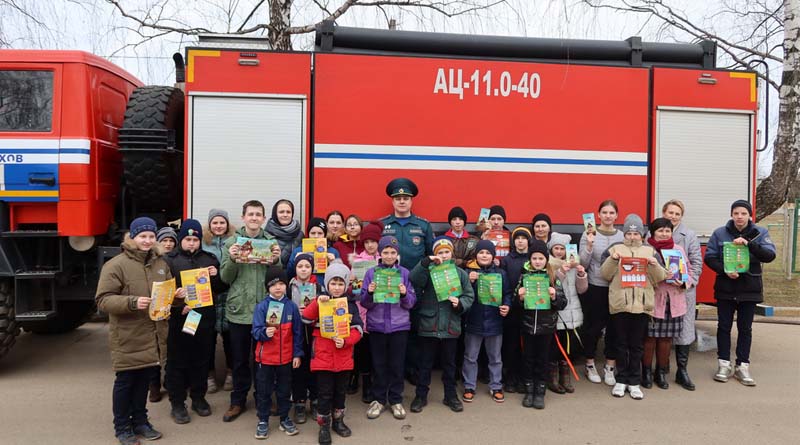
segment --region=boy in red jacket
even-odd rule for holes
[[[320,426],[318,438],[319,444],[326,445],[331,443],[330,426],[340,437],[349,437],[353,432],[343,423],[346,393],[349,377],[354,366],[353,357],[353,347],[362,337],[362,324],[356,304],[346,293],[350,277],[350,271],[341,261],[330,263],[325,274],[324,282],[327,295],[321,295],[310,303],[303,311],[303,323],[315,323],[311,362],[311,371],[316,373],[318,392],[317,422]],[[348,312],[351,318],[349,336],[344,338],[325,338],[321,336],[319,325],[319,303],[324,303],[334,298],[348,298]]]
[[[256,342],[254,354],[256,365],[257,414],[259,419],[255,435],[255,439],[266,439],[269,433],[268,424],[271,407],[273,388],[276,392],[280,422],[279,429],[291,437],[299,432],[289,416],[292,368],[298,368],[304,355],[302,322],[298,307],[286,294],[287,282],[286,273],[281,269],[269,268],[266,279],[268,296],[256,306],[253,318],[252,336]]]

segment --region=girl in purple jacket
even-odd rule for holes
[[[378,418],[388,402],[391,406],[392,414],[396,419],[405,419],[406,413],[402,401],[404,387],[403,374],[408,333],[411,327],[409,312],[416,302],[414,290],[409,281],[409,271],[398,263],[399,243],[394,236],[383,236],[379,242],[379,250],[381,257],[379,265],[367,271],[363,281],[361,293],[361,304],[367,311],[367,324],[370,330],[369,343],[372,356],[373,374],[372,388],[373,399],[367,411],[367,418],[372,419]],[[388,295],[379,288],[376,279],[376,272],[382,269],[396,269],[399,276],[398,296]],[[391,278],[381,277],[391,282]]]

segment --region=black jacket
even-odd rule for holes
[[[551,334],[556,331],[558,311],[563,310],[567,305],[567,300],[561,284],[560,280],[556,280],[554,287],[556,291],[556,298],[551,302],[551,310],[529,310],[519,309],[523,311],[521,329],[522,333],[530,335],[536,335]],[[546,272],[530,270],[526,265],[523,273],[520,278],[514,293],[515,298],[519,303],[519,290],[523,284],[523,277],[528,274],[542,274],[546,275]],[[520,308],[522,308],[522,303],[520,302]]]
[[[214,255],[200,249],[192,254],[177,247],[167,255],[166,259],[172,273],[176,280],[176,287],[182,287],[180,272],[182,271],[208,267],[213,266],[219,270],[220,266],[219,262]],[[214,306],[193,309],[202,315],[198,329],[214,329],[216,317],[216,310]],[[176,329],[181,330],[186,317],[181,314],[184,305],[180,300],[176,300],[176,304],[173,305],[170,321],[171,333]],[[217,275],[211,277],[212,293],[212,297],[216,306],[216,296],[226,291],[228,287],[220,278],[219,272]]]
[[[509,282],[513,286],[519,283],[525,263],[529,260],[529,253],[518,253],[512,243],[511,253],[508,256],[501,258],[500,264],[500,268],[505,271]],[[516,295],[512,299],[512,307],[510,315],[516,318],[521,314],[522,309],[522,305]]]

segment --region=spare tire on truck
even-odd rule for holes
[[[123,172],[126,194],[132,205],[135,214],[163,214],[167,221],[182,217],[183,179],[183,161],[184,95],[180,89],[163,86],[144,86],[134,90],[129,99],[119,138],[120,151],[123,156]]]

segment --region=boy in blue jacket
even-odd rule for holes
[[[257,405],[258,422],[255,439],[267,439],[269,432],[268,423],[271,407],[273,388],[276,392],[280,422],[279,429],[291,437],[299,432],[289,416],[292,368],[298,368],[304,355],[303,346],[302,319],[297,306],[286,294],[287,280],[284,270],[275,268],[269,268],[266,279],[268,296],[256,306],[253,318],[252,336],[257,343],[255,348]]]
[[[476,297],[472,306],[467,313],[464,362],[462,370],[464,385],[463,401],[470,402],[474,399],[478,369],[477,361],[481,346],[485,345],[488,358],[490,380],[489,389],[494,401],[498,403],[504,402],[504,394],[502,388],[502,365],[503,319],[509,312],[512,299],[512,290],[505,271],[494,265],[495,247],[490,240],[480,240],[476,247],[476,259],[467,263],[468,276]]]

